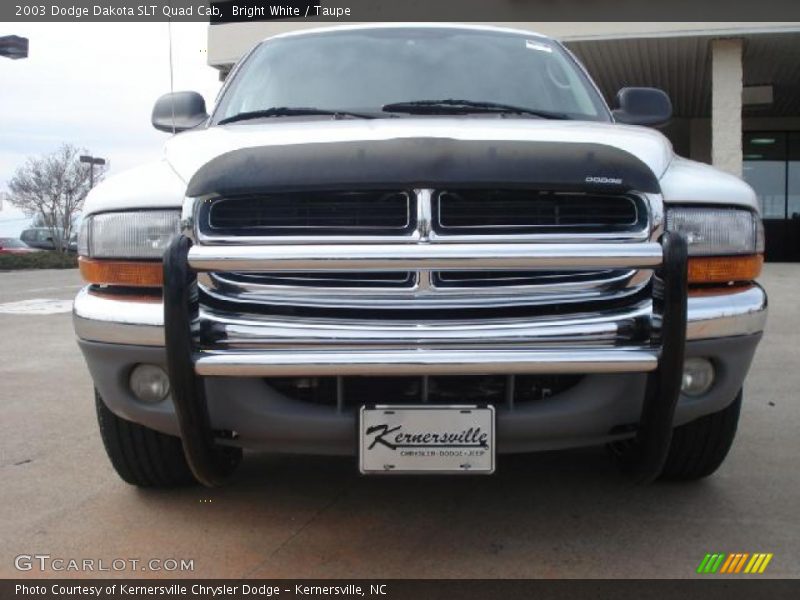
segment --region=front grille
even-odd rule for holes
[[[480,288],[572,284],[621,278],[630,275],[630,271],[620,270],[594,270],[575,272],[553,271],[454,271],[432,272],[430,281],[433,287],[443,289]],[[417,284],[417,274],[410,272],[330,272],[229,273],[224,277],[230,282],[259,285],[334,288],[383,288],[408,289]]]
[[[637,194],[603,194],[530,189],[453,189],[294,192],[258,194],[213,199],[199,203],[197,222],[199,243],[246,244],[360,243],[430,244],[531,241],[574,243],[613,241],[645,242],[650,235],[647,199]],[[376,308],[402,298],[427,309],[458,296],[461,305],[493,302],[492,297],[527,297],[536,303],[557,301],[570,303],[627,295],[636,291],[630,286],[635,270],[603,270],[582,271],[516,270],[406,272],[294,272],[220,273],[213,275],[227,293],[244,293],[248,300],[266,297],[271,304],[285,304],[287,290],[296,289],[291,302],[310,306],[350,304],[356,288],[360,306],[369,306],[369,298],[376,299]],[[646,283],[643,279],[635,284],[641,288]],[[474,292],[474,300],[463,297]]]
[[[265,382],[275,390],[292,400],[321,405],[336,406],[349,409],[371,404],[479,404],[512,405],[541,401],[568,390],[578,384],[583,376],[579,375],[499,375],[487,376],[470,376],[384,377],[303,377],[266,378]]]
[[[265,236],[299,235],[396,234],[412,230],[414,226],[410,194],[404,191],[363,191],[359,192],[314,192],[253,195],[211,200],[205,208],[200,222],[216,235]]]
[[[626,196],[566,193],[528,190],[448,190],[439,192],[434,196],[433,211],[434,217],[433,230],[443,234],[470,234],[474,235],[549,232],[621,231],[635,226],[639,220],[639,213],[635,199]]]

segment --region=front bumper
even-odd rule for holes
[[[652,313],[651,301],[647,301],[629,311],[569,318],[537,320],[511,320],[487,325],[486,320],[464,321],[437,327],[418,324],[400,325],[387,321],[303,321],[296,318],[263,320],[255,322],[224,323],[223,316],[209,312],[204,315],[223,326],[232,346],[244,347],[264,338],[263,332],[269,330],[268,338],[279,346],[336,344],[343,346],[380,347],[395,347],[404,343],[438,345],[467,345],[480,339],[480,347],[490,344],[529,343],[537,340],[552,343],[564,342],[570,337],[593,343],[604,343]],[[141,298],[131,299],[99,293],[88,286],[79,291],[74,304],[73,317],[76,334],[81,340],[100,343],[164,348],[164,307],[160,300]],[[767,316],[767,295],[761,286],[754,284],[750,286],[689,296],[686,335],[687,341],[718,339],[756,334],[763,331]]]
[[[580,385],[536,405],[500,410],[498,414],[498,447],[502,453],[599,443],[633,435],[653,441],[653,459],[641,478],[651,479],[668,444],[671,427],[725,407],[735,396],[745,376],[766,318],[766,297],[759,285],[686,299],[685,246],[669,260],[666,243],[656,296],[624,310],[559,318],[535,318],[482,322],[414,323],[248,318],[197,307],[192,268],[233,268],[195,254],[194,263],[185,242],[179,252],[174,244],[165,264],[167,328],[163,305],[101,296],[86,288],[75,302],[75,326],[97,387],[111,409],[124,417],[165,432],[181,435],[191,462],[206,463],[202,455],[214,444],[213,432],[236,431],[235,444],[281,451],[354,453],[355,413],[289,401],[263,383],[266,376],[391,375],[525,373],[587,373]],[[130,368],[140,361],[167,366],[173,386],[173,400],[153,407],[138,404],[126,389]],[[717,384],[703,398],[678,398],[683,353],[711,358],[718,370]],[[655,267],[651,243],[645,256],[613,258]],[[551,255],[544,260],[580,264],[585,248],[569,256]],[[252,268],[268,268],[280,256],[254,258]],[[468,256],[436,256],[430,268],[441,268],[438,261],[467,260]],[[197,324],[207,346],[197,348]],[[207,483],[216,483],[212,472],[197,477]],[[639,344],[620,344],[620,340],[639,337]]]
[[[74,303],[74,323],[79,342],[101,395],[113,411],[128,419],[174,436],[179,434],[172,402],[149,405],[138,402],[129,391],[127,380],[132,368],[141,362],[166,366],[163,323],[164,314],[162,302],[123,299],[96,294],[88,287],[80,291]],[[355,413],[337,411],[332,408],[290,401],[264,383],[263,377],[240,374],[207,378],[206,392],[214,428],[238,431],[240,443],[248,447],[283,452],[330,454],[355,454]],[[515,407],[514,412],[498,409],[499,451],[520,452],[603,443],[615,438],[608,433],[620,425],[634,422],[640,411],[646,375],[655,359],[649,352],[639,373],[599,373],[585,377],[580,386],[535,406]],[[710,357],[717,368],[717,385],[700,398],[681,397],[676,408],[675,424],[681,424],[724,408],[735,396],[743,382],[767,319],[767,297],[762,287],[755,285],[737,291],[689,297],[686,356]],[[518,325],[487,326],[485,322],[464,323],[446,329],[437,339],[440,345],[449,340],[460,345],[469,334],[474,342],[477,330],[481,340],[528,339],[535,334],[554,336],[565,329],[588,340],[615,330],[632,317],[608,317],[603,321],[586,321],[582,323],[544,322],[521,332]],[[368,342],[397,346],[397,338],[406,339],[408,331],[374,323],[351,323],[346,327],[339,323],[338,340],[349,346],[354,335],[368,336]],[[320,324],[268,323],[277,338],[289,344],[309,337],[319,344],[325,335],[333,333]],[[482,352],[472,351],[470,369],[485,370],[485,365],[475,365]],[[611,370],[623,368],[618,361],[601,366]],[[637,313],[650,314],[647,305]],[[449,355],[447,349],[438,355],[440,359]],[[416,341],[426,339],[418,331]],[[595,356],[594,367],[602,365]]]

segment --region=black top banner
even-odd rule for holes
[[[330,22],[463,21],[469,22],[630,21],[737,22],[800,21],[800,0],[759,0],[755,2],[738,2],[734,0],[227,0],[221,1],[177,0],[5,0],[0,5],[0,20],[8,22],[42,22],[99,21],[103,22],[204,21],[214,24],[272,20],[285,20]]]

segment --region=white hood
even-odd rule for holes
[[[643,161],[659,179],[673,158],[671,143],[659,132],[647,128],[588,122],[514,119],[488,119],[442,118],[428,119],[399,118],[391,119],[358,120],[268,121],[264,123],[234,124],[179,134],[165,144],[165,157],[179,176],[187,182],[201,166],[219,155],[243,148],[315,143],[328,143],[429,137],[477,141],[520,141],[590,143],[608,145],[630,153]]]
[[[329,143],[426,137],[476,141],[513,141],[590,143],[607,145],[632,154],[648,166],[660,181],[665,202],[672,203],[738,204],[757,210],[758,204],[754,191],[743,181],[709,166],[675,157],[670,143],[662,134],[649,128],[589,122],[515,119],[447,118],[400,118],[394,119],[324,121],[273,120],[260,123],[236,124],[184,133],[167,140],[164,159],[112,177],[91,191],[84,207],[85,214],[101,211],[151,207],[155,208],[180,207],[189,181],[199,168],[221,154],[244,148],[316,143]]]

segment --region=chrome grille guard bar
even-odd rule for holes
[[[645,400],[635,440],[625,458],[631,474],[639,481],[649,482],[659,475],[669,447],[674,411],[680,389],[687,320],[687,250],[683,237],[665,232],[660,243],[556,244],[457,244],[262,246],[194,246],[186,236],[177,237],[169,246],[164,258],[164,325],[168,372],[181,436],[188,463],[198,480],[208,486],[220,485],[228,458],[225,449],[216,445],[208,414],[203,377],[211,376],[325,375],[336,372],[381,374],[536,373],[648,372]],[[555,350],[527,346],[492,350],[456,349],[355,350],[323,351],[279,350],[205,352],[197,347],[200,316],[197,271],[434,270],[475,270],[512,268],[585,270],[599,268],[655,268],[651,341],[645,346]]]
[[[662,263],[662,248],[657,242],[641,243],[548,244],[538,243],[392,244],[374,244],[332,245],[327,244],[254,246],[194,246],[189,250],[188,259],[191,268],[198,271],[352,271],[477,270],[500,269],[563,269],[579,270],[656,267]]]

